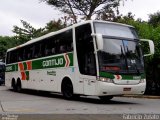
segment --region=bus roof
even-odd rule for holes
[[[37,38],[32,39],[25,43],[15,47],[8,49],[7,52],[20,48],[24,46],[29,45],[36,42],[40,41],[53,36],[54,35],[58,34],[67,30],[71,29],[71,28],[79,26],[85,24],[89,23],[98,22],[112,24],[124,26],[129,27],[134,27],[126,24],[125,24],[113,22],[108,21],[96,20],[88,20],[86,21],[74,24],[70,26],[57,31],[48,33],[48,34],[42,36]]]

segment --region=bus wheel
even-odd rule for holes
[[[23,91],[22,90],[21,86],[21,82],[19,78],[17,81],[16,87],[16,91],[19,92]]]
[[[14,92],[15,90],[16,92],[16,86],[15,79],[12,79],[12,83],[11,84]]]
[[[106,102],[111,100],[113,97],[114,96],[99,96],[99,97],[102,102]]]
[[[64,97],[64,98],[69,100],[73,98],[74,94],[73,96],[73,86],[70,80],[67,79],[67,80],[64,79],[62,83],[62,85],[61,90]]]

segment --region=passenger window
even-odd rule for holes
[[[26,46],[22,48],[17,49],[7,53],[7,57],[8,57],[6,62],[8,63],[12,63],[26,60],[30,60],[31,59],[43,57],[52,55],[64,53],[73,51],[73,42],[72,29],[71,29],[64,32],[46,39],[40,41]]]
[[[41,45],[42,44],[39,43],[35,44],[34,48],[35,46],[34,51],[34,58],[38,58],[42,56],[41,51]]]
[[[18,55],[18,62],[21,61],[25,60],[24,59],[24,48],[19,48],[17,53]]]

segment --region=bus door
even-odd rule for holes
[[[96,82],[96,72],[95,61],[95,57],[93,53],[87,53],[85,56],[84,61],[85,59],[84,68],[84,74],[87,74],[85,75],[81,75],[83,79],[84,83],[84,94],[93,95],[94,95],[96,91],[95,92]]]
[[[96,83],[96,64],[95,59],[94,48],[93,39],[91,35],[91,26],[90,24],[87,24],[83,25],[78,27],[77,26],[75,31],[76,35],[76,43],[77,57],[79,72],[79,81],[83,82],[83,94],[90,95],[94,94],[95,93]]]

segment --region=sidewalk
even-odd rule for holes
[[[160,99],[160,96],[148,95],[125,95],[121,97],[129,97],[138,98],[142,98],[155,99]]]

